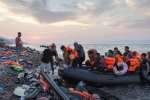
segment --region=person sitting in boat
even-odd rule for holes
[[[106,66],[104,56],[103,56],[99,53],[97,53],[97,57],[99,60],[99,64],[98,69],[101,71],[106,70]]]
[[[89,60],[87,60],[85,64],[88,66],[90,66],[92,70],[94,69],[95,70],[99,69],[103,69],[104,65],[104,62],[103,57],[101,57],[99,53],[98,54],[97,50],[93,49],[90,49],[88,52]]]
[[[147,54],[146,53],[142,53],[141,56],[141,62],[142,66],[147,64],[145,63],[148,63]]]
[[[124,49],[125,52],[123,54],[123,58],[124,62],[125,62],[129,65],[130,62],[129,59],[132,58],[132,51],[130,51],[130,47],[129,46],[125,46]]]
[[[123,56],[122,55],[122,54],[118,48],[119,47],[115,47],[113,52],[114,56],[119,55]]]
[[[113,50],[109,49],[111,50],[108,50],[108,52],[106,52],[105,56],[110,57],[114,57],[113,53],[114,55]]]
[[[150,52],[148,52],[147,55],[147,59],[150,65]]]
[[[142,53],[141,56],[141,60],[140,67],[141,65],[140,69],[140,73],[142,82],[145,82],[146,77],[144,76],[147,76],[150,72],[150,65],[147,58],[147,54],[146,53]]]
[[[123,53],[124,59],[125,60],[127,60],[132,57],[132,51],[130,51],[130,47],[129,46],[125,46],[124,51],[125,49],[124,55]]]
[[[88,50],[88,54],[89,60],[88,59],[85,63],[86,65],[91,67],[92,69],[97,67],[98,62],[97,61],[97,50],[93,49],[89,49],[91,50]]]
[[[135,51],[133,51],[132,56],[127,62],[128,66],[129,66],[128,71],[129,72],[135,72],[140,66],[140,59],[139,54]]]
[[[104,58],[107,70],[112,71],[113,67],[113,66],[115,63],[115,58],[113,54],[113,50],[108,50],[108,52],[106,53]]]
[[[63,57],[66,64],[73,67],[76,67],[77,63],[77,51],[69,47],[61,46],[61,50],[63,51]]]
[[[82,66],[82,64],[85,59],[85,53],[84,49],[82,45],[77,43],[76,41],[74,44],[74,48],[77,52],[78,54],[77,61],[77,65],[78,67]]]
[[[126,74],[127,70],[128,70],[128,68],[127,64],[123,61],[123,57],[121,53],[122,52],[119,52],[118,48],[115,48],[115,52],[116,52],[114,56],[114,52],[112,50],[108,50],[108,52],[106,56],[105,57],[105,61],[106,67],[108,71],[113,71],[115,75],[122,75]]]
[[[126,74],[128,70],[128,65],[124,62],[120,62],[122,63],[117,63],[113,66],[113,70],[114,74],[118,76]]]
[[[120,75],[118,76],[126,74],[128,70],[128,65],[124,62],[123,57],[121,53],[117,47],[115,47],[114,50],[114,60],[113,71],[115,75]]]

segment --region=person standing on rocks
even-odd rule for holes
[[[23,43],[21,38],[22,34],[21,32],[18,32],[16,39],[15,38],[16,48],[17,57],[16,61],[19,62],[19,56],[23,47]]]
[[[52,72],[53,75],[54,73],[54,56],[55,58],[56,63],[58,60],[58,53],[57,52],[55,43],[52,43],[49,47],[48,49],[51,51],[51,56],[52,56],[50,61]]]

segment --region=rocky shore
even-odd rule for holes
[[[13,61],[16,59],[16,53],[14,52],[15,48],[11,47],[7,48],[0,48],[0,55],[1,53],[0,58],[0,100],[18,100],[17,96],[16,98],[13,93],[15,88],[21,84],[16,84],[16,80],[18,76],[18,74],[21,72],[18,72],[12,69],[12,65],[10,64],[4,64],[2,63],[10,60]],[[28,69],[29,67],[33,69],[38,67],[40,63],[40,56],[39,52],[30,48],[24,48],[22,53],[19,58],[20,58],[20,62],[24,65],[22,66],[24,69]],[[7,54],[8,50],[10,53],[11,54]]]

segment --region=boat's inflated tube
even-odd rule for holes
[[[138,83],[142,82],[141,81],[140,75],[138,73],[132,74],[127,74],[119,76],[115,75],[114,73],[102,72],[95,72],[89,71],[85,69],[77,68],[67,68],[69,69],[59,70],[59,75],[65,80],[71,82],[76,82],[83,81],[87,83],[87,84],[99,86],[104,85],[122,84]]]
[[[127,73],[128,69],[128,65],[127,64],[123,62],[124,63],[119,63],[113,67],[113,71],[115,75],[123,75]]]
[[[146,81],[150,82],[150,67],[149,63],[146,63],[146,67],[142,72],[142,76]]]

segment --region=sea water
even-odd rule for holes
[[[100,53],[103,55],[106,53],[104,52],[106,52],[110,49],[114,50],[113,49],[114,47],[118,47],[121,52],[123,53],[124,52],[124,48],[125,46],[129,46],[132,51],[136,51],[140,53],[143,53],[150,52],[150,44],[146,44],[142,43],[144,44],[83,44],[81,45],[85,48],[84,49],[86,53],[89,49],[95,49]],[[40,45],[24,45],[32,48],[33,48],[39,51],[43,51],[45,48],[40,47]],[[61,45],[62,44],[56,44],[58,53],[61,54],[62,53],[60,49]],[[69,44],[65,45],[68,46],[73,47],[73,45]]]

